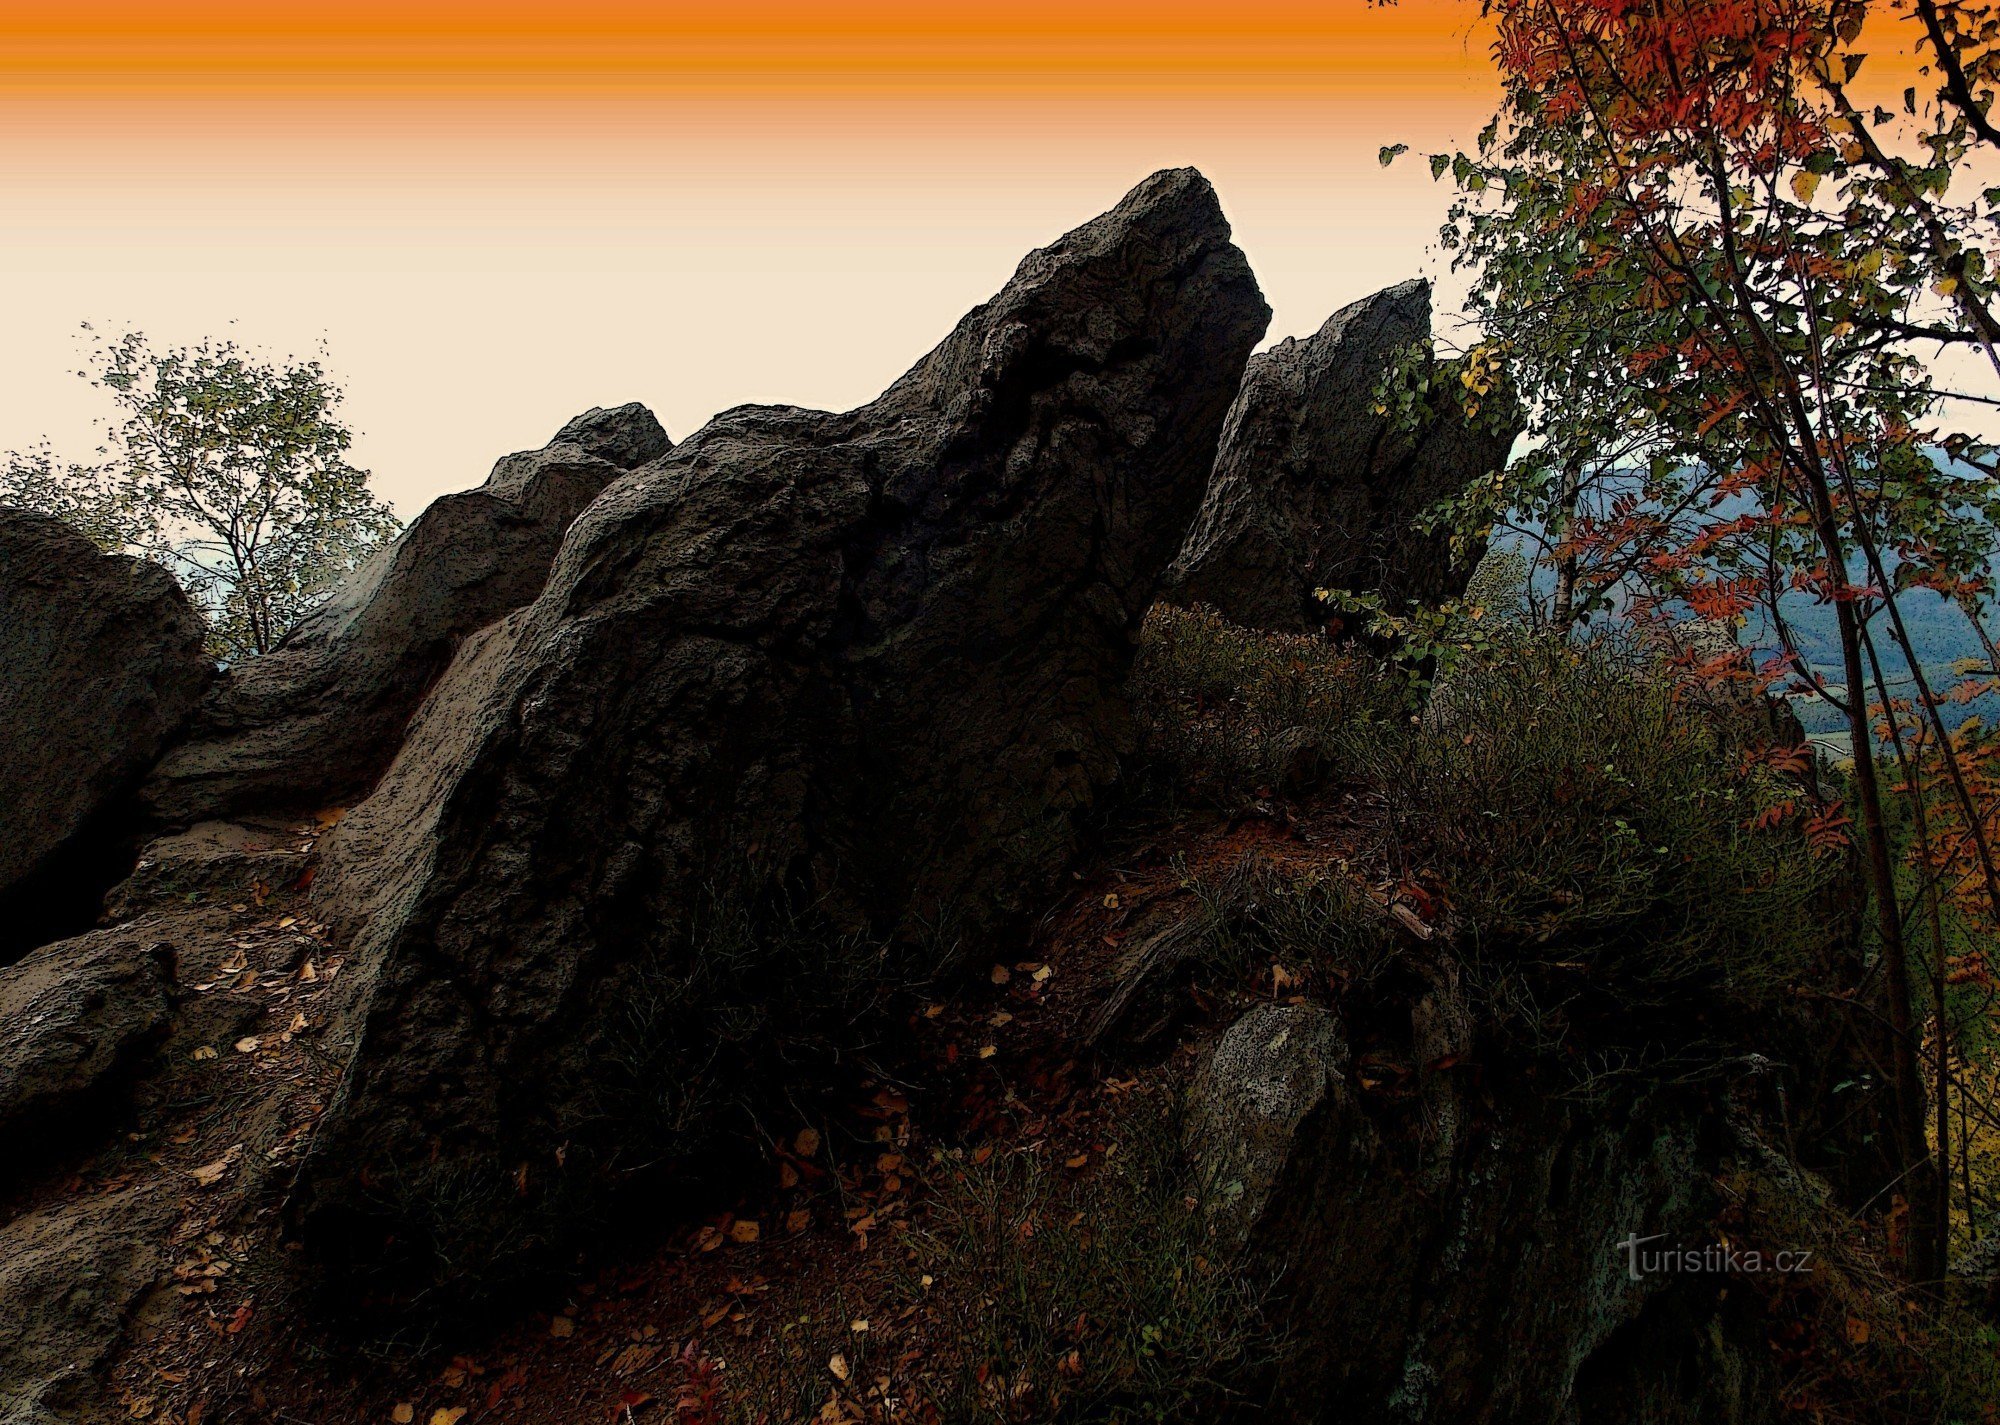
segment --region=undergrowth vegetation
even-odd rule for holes
[[[1141,721],[1154,779],[1168,796],[1214,801],[1314,782],[1336,773],[1354,740],[1403,716],[1406,678],[1392,665],[1364,657],[1315,637],[1255,633],[1236,627],[1205,606],[1186,610],[1160,604],[1147,617],[1133,674],[1133,699]]]
[[[1235,1387],[1274,1357],[1279,1344],[1263,1321],[1262,1292],[1212,1245],[1179,1149],[1178,1114],[1150,1104],[1134,1110],[1116,1154],[1084,1181],[1035,1147],[949,1164],[923,1228],[912,1234],[912,1292],[940,1322],[953,1355],[937,1379],[941,1418],[961,1422],[1162,1422],[1223,1418]]]
[[[1541,639],[1523,629],[1486,631],[1478,655],[1459,660],[1416,714],[1404,705],[1411,683],[1370,655],[1320,639],[1258,634],[1231,627],[1210,611],[1160,610],[1149,623],[1138,675],[1149,749],[1159,780],[1227,807],[1226,791],[1279,787],[1303,760],[1368,804],[1374,871],[1450,939],[1465,966],[1496,995],[1524,968],[1568,978],[1560,993],[1600,993],[1626,1009],[1696,999],[1754,1010],[1821,965],[1831,952],[1836,920],[1824,912],[1841,863],[1811,843],[1806,818],[1774,813],[1800,796],[1795,775],[1751,743],[1739,723],[1690,701],[1634,647],[1609,641],[1577,646]],[[1288,896],[1207,887],[1208,897],[1257,904],[1264,939],[1380,938],[1380,914],[1327,892]],[[1288,929],[1274,922],[1288,915],[1310,923]]]

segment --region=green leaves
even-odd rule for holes
[[[400,525],[368,488],[368,474],[346,462],[352,435],[334,413],[342,393],[318,361],[267,361],[227,340],[155,350],[141,332],[98,341],[92,354],[93,382],[108,393],[118,418],[109,459],[96,466],[59,465],[46,449],[9,456],[0,477],[0,498],[62,517],[105,547],[137,551],[172,569],[210,619],[214,656],[231,662],[266,651]]]
[[[1378,157],[1381,166],[1386,168],[1390,166],[1398,156],[1408,151],[1408,144],[1400,143],[1393,145],[1385,145],[1379,151]]]

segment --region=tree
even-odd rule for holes
[[[1979,620],[1991,605],[1998,464],[1991,444],[1949,424],[1951,412],[2000,405],[2000,388],[1962,389],[1939,378],[1939,352],[1965,351],[1971,376],[2000,377],[1990,251],[2000,228],[2000,187],[1968,194],[1977,148],[2000,143],[1987,117],[1999,68],[2000,9],[1917,0],[1876,7],[1884,50],[1911,33],[1900,68],[1922,82],[1878,97],[1864,92],[1866,4],[1847,0],[1486,0],[1505,97],[1473,152],[1431,156],[1432,171],[1458,188],[1444,241],[1475,275],[1472,308],[1530,406],[1533,447],[1498,483],[1470,491],[1451,513],[1464,524],[1524,517],[1550,533],[1561,625],[1619,588],[1640,616],[1694,615],[1739,627],[1758,615],[1778,645],[1761,668],[1729,655],[1691,673],[1808,685],[1844,717],[1882,980],[1901,1192],[1909,1199],[1912,1276],[1929,1281],[1941,1271],[1949,1203],[1946,1054],[1937,1056],[1935,1150],[1930,1138],[1911,952],[1885,793],[1913,797],[1925,871],[1914,898],[1936,906],[1945,833],[1991,924],[2000,905],[1989,831],[1995,809],[1970,771],[1896,595],[1932,588]],[[1841,677],[1826,680],[1798,653],[1786,598],[1809,597],[1833,612]],[[1805,808],[1822,842],[1847,822],[1841,805]],[[1915,695],[1892,697],[1883,650],[1898,654]],[[1937,1043],[1947,1038],[1942,975],[1931,976]],[[1932,969],[1946,953],[1933,929]]]
[[[342,394],[318,361],[268,363],[225,339],[154,351],[142,333],[128,332],[92,348],[93,382],[108,393],[118,417],[104,461],[94,465],[58,463],[46,447],[9,456],[0,474],[0,500],[62,517],[107,548],[133,550],[170,567],[209,617],[215,656],[229,662],[265,653],[399,526],[390,509],[368,490],[368,473],[346,462],[352,435],[334,414]]]

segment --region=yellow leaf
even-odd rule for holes
[[[1108,893],[1103,898],[1102,905],[1108,909],[1118,909],[1121,903],[1119,896],[1115,893]]]
[[[261,1039],[257,1036],[247,1036],[235,1042],[234,1048],[238,1053],[253,1053],[260,1047]]]
[[[741,1219],[732,1224],[729,1230],[729,1235],[732,1240],[740,1244],[747,1244],[757,1242],[761,1234],[761,1226],[758,1221],[751,1219]]]
[[[1809,170],[1800,170],[1794,174],[1791,180],[1791,186],[1795,195],[1801,203],[1811,203],[1822,176]]]
[[[217,1050],[212,1046],[203,1045],[193,1050],[190,1057],[195,1060],[211,1060],[218,1057]]]
[[[410,1425],[414,1418],[414,1408],[412,1403],[404,1402],[394,1405],[391,1414],[391,1418],[395,1425]]]
[[[467,1407],[441,1407],[435,1410],[430,1418],[430,1425],[456,1425],[468,1412]]]
[[[997,1055],[997,1047],[992,1045],[981,1046],[978,1052],[978,1057],[982,1060],[988,1059]]]
[[[850,1369],[844,1354],[835,1354],[829,1359],[828,1369],[837,1379],[844,1383],[850,1379]]]
[[[870,1328],[870,1324],[867,1318],[857,1318],[850,1322],[850,1330],[857,1334],[866,1333]]]
[[[1958,285],[1958,279],[1953,276],[1945,276],[1933,284],[1933,289],[1938,295],[1947,297],[1951,296],[1956,292]]]

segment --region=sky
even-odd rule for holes
[[[478,483],[502,453],[537,446],[581,409],[639,399],[680,439],[720,409],[754,400],[842,410],[870,400],[1005,281],[1022,255],[1108,207],[1151,170],[1192,163],[1210,176],[1274,310],[1271,339],[1310,332],[1337,306],[1416,273],[1451,280],[1434,242],[1449,194],[1415,161],[1381,167],[1380,147],[1469,145],[1498,94],[1472,0],[1359,1],[1016,0],[1004,8],[786,3],[635,4],[609,0],[280,4],[0,1],[0,451],[51,441],[60,456],[91,455],[103,396],[79,378],[82,324],[141,331],[163,345],[225,335],[272,356],[324,354],[344,386],[355,457],[406,518],[438,494]]]

